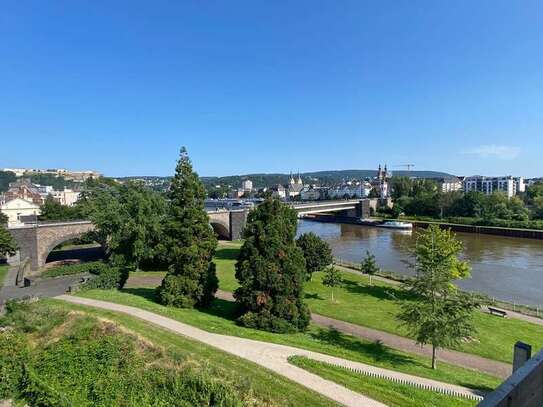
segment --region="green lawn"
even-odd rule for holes
[[[4,280],[6,276],[9,269],[9,266],[7,265],[0,265],[0,287],[2,287],[4,283]]]
[[[306,301],[313,312],[355,324],[406,336],[406,331],[401,327],[396,319],[401,301],[410,300],[400,288],[374,279],[372,287],[368,285],[369,280],[365,275],[343,272],[344,283],[343,287],[334,289],[335,302],[331,302],[330,289],[322,285],[322,273],[315,273],[312,281],[305,285]],[[478,311],[475,315],[475,323],[478,331],[475,335],[475,341],[463,344],[457,348],[462,351],[505,362],[511,362],[514,343],[519,340],[531,344],[536,351],[543,347],[543,327],[523,321],[508,318],[504,319]],[[219,248],[216,255],[217,273],[220,283],[220,288],[227,291],[232,291],[238,286],[234,274],[234,266],[237,253],[235,246]]]
[[[83,311],[99,318],[115,322],[141,337],[180,356],[218,369],[223,372],[225,376],[234,382],[246,386],[250,386],[259,400],[263,400],[266,404],[290,406],[332,406],[336,404],[326,398],[284,378],[247,361],[196,341],[191,340],[133,317],[119,313],[71,304],[51,299],[44,299],[43,303],[69,310],[78,311]]]
[[[360,340],[333,330],[325,329],[313,326],[305,333],[287,334],[278,334],[241,327],[236,324],[237,308],[235,303],[218,299],[214,301],[211,307],[205,310],[183,309],[162,306],[155,302],[154,288],[127,288],[122,291],[108,290],[95,290],[80,292],[79,296],[128,305],[147,310],[200,328],[211,332],[294,346],[395,370],[420,376],[471,387],[491,390],[500,383],[499,379],[485,374],[443,363],[438,363],[438,369],[434,371],[430,368],[430,361],[426,358],[400,352],[375,343]]]
[[[464,407],[475,406],[477,402],[469,399],[449,396],[435,392],[428,391],[411,386],[397,383],[393,383],[384,379],[376,378],[355,373],[342,368],[316,361],[303,357],[296,356],[290,358],[289,362],[308,371],[339,384],[359,393],[366,395],[374,399],[382,402],[390,406],[407,407],[431,406],[436,407]]]

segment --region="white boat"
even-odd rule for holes
[[[376,226],[386,228],[395,229],[406,230],[410,230],[414,227],[412,223],[397,221],[385,221],[384,223],[376,225]]]

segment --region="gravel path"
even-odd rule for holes
[[[479,392],[464,387],[401,373],[364,364],[292,347],[231,336],[215,334],[200,329],[160,315],[134,307],[85,298],[63,295],[56,298],[72,303],[90,306],[124,313],[136,317],[245,359],[271,370],[289,379],[313,390],[337,402],[347,406],[383,406],[383,404],[288,363],[288,358],[292,356],[302,356],[315,360],[346,368],[368,376],[378,377],[430,390],[438,391],[447,394],[466,397],[478,400],[482,398]]]

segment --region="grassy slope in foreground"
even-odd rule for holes
[[[218,299],[214,301],[211,307],[205,310],[183,309],[162,306],[154,301],[154,288],[129,288],[121,292],[113,290],[91,290],[78,293],[79,296],[132,306],[150,311],[200,328],[210,332],[247,338],[298,347],[374,365],[411,374],[475,388],[480,388],[487,391],[493,389],[500,383],[499,379],[485,374],[439,362],[437,370],[432,370],[428,359],[394,350],[378,344],[360,340],[333,330],[324,329],[313,326],[305,333],[287,334],[278,334],[241,327],[236,324],[237,308],[235,303]]]
[[[342,272],[344,282],[343,286],[334,290],[335,303],[331,301],[330,289],[322,285],[322,273],[315,273],[312,281],[305,285],[306,301],[313,312],[348,322],[400,335],[407,336],[405,329],[401,327],[396,319],[401,301],[410,300],[399,287],[375,280],[372,286],[368,285],[368,279],[365,275]],[[512,362],[512,351],[515,343],[519,340],[531,344],[536,351],[543,346],[543,326],[537,325],[520,320],[499,318],[482,312],[476,312],[474,319],[477,330],[474,341],[460,345],[458,350],[505,362]],[[232,291],[236,289],[238,285],[234,275],[234,266],[238,251],[234,245],[222,247],[218,250],[215,259],[221,290]]]
[[[461,407],[476,406],[476,401],[461,398],[453,398],[443,394],[432,392],[406,385],[388,382],[386,380],[358,374],[347,370],[343,368],[330,365],[303,357],[296,356],[289,359],[289,362],[310,372],[337,383],[352,390],[366,395],[384,403],[390,406],[407,407],[431,406],[436,407]],[[383,382],[387,382],[385,387]]]
[[[261,404],[299,406],[303,405],[320,406],[332,406],[336,404],[326,398],[280,376],[259,367],[252,363],[220,351],[201,343],[186,338],[133,317],[119,313],[71,304],[56,300],[48,299],[40,302],[49,306],[69,311],[83,311],[87,314],[120,324],[131,332],[144,339],[184,360],[192,361],[202,366],[210,366],[221,373],[216,376],[225,378],[230,382],[235,383],[243,388],[250,388],[254,396]]]

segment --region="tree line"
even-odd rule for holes
[[[495,192],[489,195],[474,191],[465,193],[461,191],[447,192],[441,192],[436,181],[425,179],[411,179],[407,177],[392,177],[391,184],[394,207],[387,212],[396,217],[403,213],[407,216],[427,217],[435,219],[444,219],[460,223],[469,223],[494,226],[543,228],[543,181],[527,187],[526,191],[510,198],[502,192]]]

